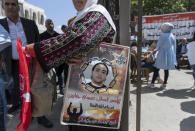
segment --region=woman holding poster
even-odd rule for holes
[[[25,49],[27,53],[29,53],[32,57],[36,57],[44,71],[48,72],[51,68],[56,67],[66,62],[73,64],[77,63],[81,61],[77,56],[85,54],[92,50],[102,42],[112,43],[114,39],[116,28],[110,15],[107,11],[103,6],[97,4],[98,0],[73,0],[74,7],[78,12],[76,17],[70,24],[68,29],[66,33],[40,42],[27,45]],[[97,131],[101,130],[102,131],[106,131],[109,129],[97,128],[87,127],[75,126],[71,126],[70,131],[78,131],[82,130],[86,131],[90,130]]]

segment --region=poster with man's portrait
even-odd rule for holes
[[[129,47],[118,45],[113,45],[105,43],[101,43],[97,48],[91,51],[85,56],[84,60],[80,65],[74,66],[69,70],[69,74],[65,92],[64,95],[64,102],[62,111],[61,116],[61,123],[65,125],[75,125],[96,127],[105,128],[118,129],[120,126],[120,122],[122,110],[124,93],[127,74],[129,58]]]

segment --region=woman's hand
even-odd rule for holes
[[[83,57],[79,56],[74,56],[76,57],[73,57],[66,63],[70,66],[74,66],[83,62]]]
[[[26,45],[25,48],[25,52],[31,56],[35,58],[36,56],[34,49],[34,43],[32,44]]]

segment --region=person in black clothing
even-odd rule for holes
[[[81,112],[77,113],[77,108],[73,108],[73,112],[70,111],[70,110],[72,103],[71,101],[68,108],[67,107],[67,112],[69,116],[69,122],[73,123],[77,123],[78,121],[79,116],[83,113],[82,104],[81,102],[80,104],[80,111]]]
[[[59,85],[60,93],[61,94],[63,95],[64,94],[63,91],[63,80],[62,73],[64,70],[64,83],[66,83],[66,81],[68,73],[68,65],[64,63],[65,64],[60,65],[59,67],[55,68],[57,77],[58,77],[58,81],[57,84]],[[41,41],[44,40],[48,39],[52,37],[55,37],[59,35],[59,33],[57,33],[54,29],[54,25],[52,20],[51,19],[47,19],[45,23],[45,25],[47,29],[46,31],[41,34],[40,33],[40,37]],[[65,30],[64,27],[62,31]]]
[[[56,74],[58,78],[58,82],[57,83],[59,86],[60,90],[60,94],[64,95],[62,94],[64,94],[63,89],[63,82],[65,87],[68,75],[68,68],[69,68],[68,64],[65,63],[61,65],[57,68],[56,69]],[[67,29],[67,26],[66,25],[62,25],[61,28],[62,32],[65,33],[66,33]],[[63,79],[62,74],[64,70],[64,82]]]
[[[44,32],[40,34],[40,39],[41,41],[44,40],[48,39],[52,37],[55,37],[59,35],[59,33],[57,33],[54,29],[54,25],[52,20],[51,19],[47,19],[45,22],[45,25],[47,30]]]

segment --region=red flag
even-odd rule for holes
[[[18,38],[16,44],[17,49],[19,56],[19,75],[20,89],[20,93],[22,101],[22,106],[20,114],[20,118],[21,120],[17,127],[16,126],[16,131],[27,131],[28,128],[31,122],[32,115],[31,114],[31,102],[30,89],[29,74],[28,65],[29,59],[24,52],[23,48],[22,47],[22,43],[20,39],[21,38]]]

